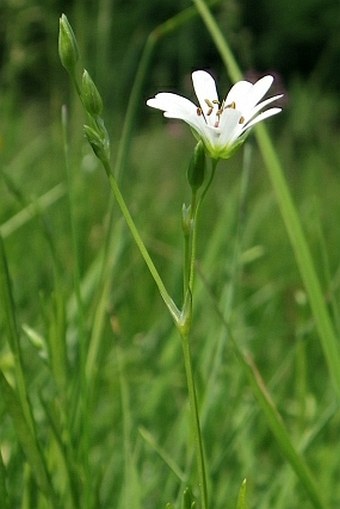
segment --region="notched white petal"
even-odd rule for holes
[[[245,128],[247,129],[253,126],[257,123],[266,119],[281,112],[282,110],[282,108],[275,107],[269,109],[264,112],[261,113],[246,125]]]
[[[218,96],[215,81],[213,77],[209,73],[205,71],[196,71],[192,73],[192,80],[195,93],[199,102],[200,107],[205,117],[211,114],[212,105],[218,103]]]
[[[189,100],[179,95],[171,93],[165,92],[161,92],[153,98],[149,99],[146,103],[148,106],[165,111],[171,111],[175,112],[177,111],[186,112],[191,115],[196,110],[196,106]]]
[[[255,83],[254,84],[250,93],[250,99],[253,103],[254,107],[258,102],[258,101],[262,99],[268,91],[272,84],[274,79],[272,75],[266,75],[260,79]]]
[[[283,96],[283,94],[279,94],[279,95],[274,96],[267,99],[263,101],[258,104],[252,109],[249,112],[247,117],[246,115],[246,122],[250,121],[253,118],[262,110],[267,106],[273,102],[279,99]]]
[[[223,146],[232,144],[237,138],[242,131],[242,123],[240,123],[242,116],[241,112],[235,109],[231,108],[227,108],[223,113],[221,120],[221,124],[220,128],[221,132],[218,142],[219,146]]]
[[[249,92],[252,88],[253,86],[250,82],[243,80],[234,84],[227,95],[225,101],[225,105],[228,105],[234,102],[237,106],[239,109],[239,103],[244,100],[244,98]]]

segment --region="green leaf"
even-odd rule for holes
[[[0,494],[1,508],[4,509],[9,509],[8,495],[7,491],[6,480],[6,468],[4,464],[1,452],[0,450]]]
[[[31,429],[24,415],[21,404],[17,395],[13,388],[10,385],[1,370],[0,373],[0,386],[2,397],[5,403],[8,413],[12,420],[18,440],[23,450],[27,460],[30,466],[36,482],[39,487],[48,499],[53,499],[53,492],[45,464],[42,452],[39,447],[36,438],[33,434]]]
[[[247,490],[246,479],[244,479],[241,485],[239,493],[237,502],[236,509],[247,509],[248,506],[247,501]]]
[[[189,487],[187,486],[184,490],[183,494],[182,503],[182,509],[194,509],[196,506],[196,502],[191,491]]]

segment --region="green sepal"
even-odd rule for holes
[[[84,131],[85,135],[95,154],[101,161],[109,161],[109,143],[106,131],[99,132],[99,130],[88,125],[84,125]]]
[[[188,168],[187,176],[189,184],[194,191],[197,191],[202,185],[204,181],[206,164],[206,155],[204,145],[202,141],[199,141],[196,146]]]

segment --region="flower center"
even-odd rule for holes
[[[205,115],[208,117],[211,116],[216,107],[216,111],[215,113],[216,119],[213,126],[217,129],[220,125],[221,117],[224,111],[228,109],[236,109],[236,104],[234,100],[229,104],[226,105],[224,99],[221,104],[218,99],[211,100],[207,98],[203,101],[207,104],[208,109]],[[204,114],[202,108],[198,107],[197,110],[197,115],[200,116]],[[239,124],[243,124],[245,120],[242,115],[239,120]]]

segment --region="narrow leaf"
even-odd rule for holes
[[[26,420],[19,400],[17,395],[10,385],[1,370],[0,373],[0,387],[2,396],[9,414],[12,420],[18,440],[23,450],[27,460],[31,468],[36,482],[40,489],[49,498],[51,498],[52,490],[49,478],[47,472],[42,453],[29,425]]]
[[[248,506],[247,501],[247,488],[246,479],[244,479],[241,485],[238,497],[237,506],[236,504],[236,509],[247,509]]]

